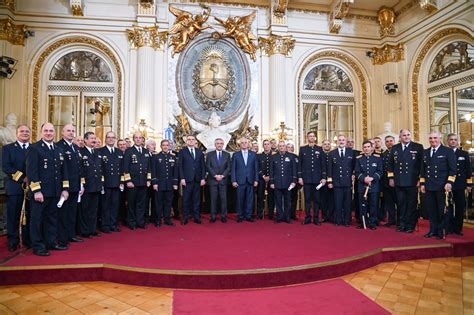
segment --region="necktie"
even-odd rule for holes
[[[431,157],[433,157],[435,155],[436,151],[436,150],[434,147],[432,150]]]
[[[51,151],[54,151],[54,149],[53,145],[50,145],[49,147]]]
[[[26,144],[22,144],[22,149],[25,150],[26,150]]]
[[[94,153],[94,149],[91,149],[92,156]]]
[[[70,146],[72,151],[75,152],[74,146],[72,143]]]
[[[140,146],[139,148],[139,152],[141,155],[142,151],[142,148]]]
[[[191,148],[191,154],[193,158],[194,159],[195,159],[195,155],[194,148]]]
[[[110,153],[113,154],[114,153],[114,149],[113,146],[110,150]]]
[[[405,143],[403,146],[403,151],[406,149],[407,145]]]
[[[218,164],[220,164],[221,157],[221,153],[222,152],[218,151],[217,158]]]
[[[340,151],[340,157],[343,158],[344,156],[344,152],[342,148]]]
[[[244,151],[243,153],[244,161],[245,165],[247,165],[247,161],[248,155],[247,151]]]

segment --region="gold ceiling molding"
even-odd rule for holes
[[[277,54],[281,54],[287,57],[290,57],[294,48],[296,40],[291,36],[282,36],[276,35],[271,33],[268,38],[263,37],[259,37],[259,47],[261,51],[264,56],[271,56]]]
[[[340,0],[331,11],[330,13],[329,20],[329,29],[330,33],[337,34],[338,34],[342,26],[343,20],[348,14],[349,13],[350,5],[355,1],[353,0]]]
[[[288,5],[289,0],[276,0],[276,4],[273,11],[275,16],[280,17],[280,18],[285,16]]]
[[[82,0],[70,0],[70,4],[73,16],[84,16],[83,8],[83,4]]]
[[[381,65],[390,62],[398,62],[404,60],[404,45],[405,44],[401,43],[397,45],[393,45],[387,44],[380,48],[376,47],[372,48],[372,63],[375,65]]]
[[[420,133],[419,114],[419,77],[421,68],[425,60],[426,56],[432,47],[439,41],[445,37],[453,35],[463,35],[468,37],[472,40],[474,40],[473,35],[466,31],[458,28],[447,28],[436,33],[426,42],[420,51],[416,59],[415,64],[413,71],[412,78],[412,96],[413,118],[413,129],[414,139],[418,142]]]
[[[368,139],[368,102],[367,81],[363,73],[361,68],[352,57],[344,53],[337,51],[323,51],[316,54],[312,56],[305,62],[301,68],[298,79],[297,92],[297,116],[300,112],[301,100],[301,89],[303,77],[303,73],[305,73],[305,69],[313,63],[320,60],[329,59],[334,59],[339,61],[349,66],[353,70],[357,77],[360,83],[361,88],[362,108],[362,125],[363,133],[362,135],[364,139]],[[300,117],[297,120],[297,130],[300,131]],[[299,142],[299,137],[297,138],[298,142]]]
[[[127,34],[131,49],[137,49],[143,47],[151,47],[157,50],[163,50],[167,40],[168,32],[166,31],[160,32],[158,31],[159,27],[158,26],[150,27],[141,27],[135,25],[133,29],[127,29]]]
[[[39,99],[39,90],[41,73],[42,67],[52,53],[67,45],[76,44],[81,44],[93,47],[99,50],[109,57],[114,64],[117,75],[117,91],[116,128],[117,134],[121,135],[121,121],[122,99],[122,74],[120,65],[117,59],[111,50],[104,44],[94,39],[85,37],[72,37],[59,40],[47,47],[40,55],[34,67],[33,78],[32,116],[32,139],[35,140],[37,139],[39,123],[38,121],[40,100]]]
[[[394,35],[394,26],[396,15],[393,9],[384,6],[383,5],[378,12],[378,22],[380,26],[380,30],[379,32],[381,37],[383,37],[389,35]]]
[[[26,37],[25,33],[27,30],[26,25],[23,24],[19,25],[15,25],[11,19],[7,18],[8,19],[0,19],[0,40],[5,40],[9,42],[14,45],[20,45],[24,46]]]
[[[433,13],[437,11],[438,9],[437,0],[419,0],[419,4],[421,9],[425,10],[430,13]]]
[[[397,17],[407,12],[413,7],[417,5],[418,5],[419,1],[418,3],[419,0],[412,0],[400,8],[401,9],[395,12],[395,13]]]
[[[0,6],[4,6],[8,7],[11,11],[14,11],[15,9],[15,1],[13,0],[0,0]]]

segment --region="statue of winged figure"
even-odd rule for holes
[[[256,53],[257,47],[252,41],[258,38],[254,35],[251,30],[251,26],[256,16],[256,11],[246,16],[240,17],[238,16],[228,17],[226,21],[224,21],[216,17],[213,17],[227,30],[221,35],[224,37],[232,37],[237,43],[240,48],[250,55],[252,60],[255,61],[256,59]]]
[[[176,8],[172,6],[169,6],[169,11],[177,17],[172,28],[170,29],[169,34],[174,34],[170,39],[170,45],[174,47],[172,58],[176,54],[182,52],[189,42],[191,40],[197,36],[201,31],[210,27],[209,25],[204,25],[207,21],[210,15],[211,10],[208,6],[201,4],[204,9],[204,11],[200,14],[193,15],[192,13]]]

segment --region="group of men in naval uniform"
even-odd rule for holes
[[[323,141],[323,147],[317,145],[316,134],[311,131],[306,134],[307,144],[300,147],[299,154],[294,154],[294,147],[283,142],[263,140],[263,151],[259,153],[252,151],[248,139],[240,139],[240,150],[232,155],[223,150],[224,139],[215,139],[215,150],[205,154],[198,148],[196,138],[191,135],[186,138],[186,146],[177,153],[172,151],[170,141],[162,140],[160,152],[149,152],[144,146],[144,137],[139,133],[133,134],[133,144],[118,148],[115,133],[110,131],[106,135],[105,146],[98,148],[95,134],[89,131],[84,135],[82,148],[74,143],[75,129],[71,124],[63,127],[61,140],[55,143],[55,128],[51,123],[41,125],[41,140],[30,145],[30,128],[22,124],[17,130],[17,141],[3,147],[3,169],[7,176],[8,247],[11,252],[17,250],[20,242],[19,234],[20,221],[26,221],[28,225],[22,229],[23,244],[33,248],[35,255],[50,256],[50,250],[67,250],[71,242],[80,242],[103,233],[120,232],[119,219],[120,199],[125,190],[127,208],[126,225],[132,230],[146,227],[146,214],[149,210],[147,195],[150,190],[154,192],[155,226],[174,225],[171,219],[173,193],[181,185],[183,198],[182,224],[188,224],[190,218],[197,224],[201,224],[201,188],[208,184],[211,198],[210,222],[215,223],[219,213],[221,222],[226,223],[228,206],[227,193],[230,186],[236,189],[237,223],[264,218],[265,199],[268,207],[268,218],[273,220],[276,207],[276,222],[292,222],[295,218],[297,190],[303,188],[305,217],[301,224],[320,224],[328,220],[338,226],[351,226],[353,207],[360,227],[375,229],[388,212],[387,226],[397,225],[397,231],[410,233],[414,231],[418,217],[418,189],[425,194],[430,221],[430,231],[424,236],[443,238],[446,232],[462,235],[462,220],[466,206],[464,192],[472,186],[472,175],[469,154],[458,147],[458,137],[454,133],[448,136],[449,147],[441,145],[441,135],[435,131],[429,134],[430,147],[426,149],[411,140],[411,132],[406,129],[400,130],[400,143],[395,144],[392,136],[385,137],[386,151],[381,151],[381,140],[363,141],[363,152],[353,149],[353,142],[342,135],[337,137],[336,147],[332,150],[330,141]],[[453,205],[446,216],[446,193],[453,193]],[[256,215],[254,215],[255,194],[257,198]],[[383,192],[383,202],[380,208],[380,192]],[[24,199],[26,187],[29,201]],[[21,219],[22,208],[26,220]]]

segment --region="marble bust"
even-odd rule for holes
[[[13,113],[9,113],[5,118],[5,126],[0,126],[0,142],[3,146],[4,145],[15,142],[16,140],[16,136],[17,118],[15,114]]]
[[[399,135],[393,132],[392,129],[392,123],[390,122],[385,122],[384,125],[384,133],[383,133],[377,136],[381,138],[383,144],[383,148],[386,149],[385,142],[385,138],[386,136],[390,136],[394,137],[395,141],[395,143],[396,145],[399,141]]]
[[[206,147],[207,151],[215,150],[215,139],[219,138],[223,139],[224,143],[224,150],[227,146],[227,145],[231,138],[231,135],[223,130],[220,126],[221,122],[221,119],[217,113],[213,111],[210,116],[208,122],[208,126],[202,132],[197,135],[197,139]]]

